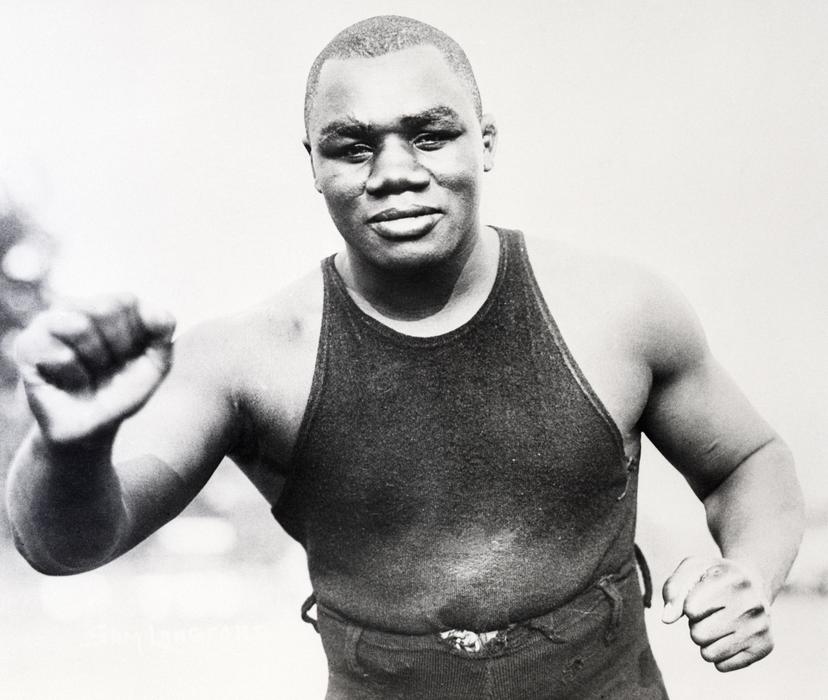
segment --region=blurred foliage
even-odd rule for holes
[[[14,335],[31,320],[33,316],[43,308],[45,303],[46,282],[53,250],[50,237],[14,209],[0,214],[0,351],[0,386],[7,389],[16,385],[17,375],[11,357],[11,347]]]
[[[4,486],[9,462],[31,419],[18,384],[18,376],[12,357],[12,347],[16,334],[46,305],[48,274],[54,251],[53,239],[18,210],[0,211],[0,486]],[[4,512],[0,522],[0,537],[7,538],[9,533]],[[0,512],[4,509],[5,499],[0,499]]]

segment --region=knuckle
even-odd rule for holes
[[[35,332],[30,326],[22,331],[14,338],[11,349],[11,355],[15,362],[20,363],[25,363],[29,358],[31,354],[32,342]]]
[[[712,662],[716,660],[717,656],[715,651],[710,645],[706,647],[700,647],[700,654],[703,659],[708,662]]]
[[[58,364],[69,365],[78,365],[76,353],[72,349],[64,345],[55,351],[55,360]]]
[[[99,295],[91,298],[84,303],[84,309],[92,316],[99,319],[108,317],[120,313],[120,304],[116,295]]]
[[[753,634],[750,639],[751,645],[755,649],[763,651],[765,654],[769,653],[774,647],[774,640],[768,631],[761,631]]]
[[[92,318],[87,314],[81,311],[77,311],[73,313],[76,324],[81,328],[87,332],[91,332],[94,328],[94,322]]]
[[[122,292],[115,295],[115,301],[117,305],[118,313],[124,317],[125,321],[132,323],[137,319],[139,301],[135,294],[128,292]]]
[[[54,314],[49,320],[50,329],[53,333],[62,334],[77,337],[87,336],[93,332],[93,323],[87,314],[80,311],[67,311]]]
[[[702,581],[715,578],[720,578],[728,573],[727,568],[723,563],[719,563],[711,566],[706,569],[702,575],[701,578]]]
[[[707,602],[707,597],[703,586],[699,584],[690,591],[685,600],[684,609],[685,613],[690,619],[694,619],[702,617],[709,610],[709,606]]]
[[[759,621],[764,629],[768,629],[769,625],[765,608],[761,603],[758,603],[750,607],[740,616],[746,619]]]
[[[55,312],[51,309],[46,309],[48,310],[41,311],[34,315],[28,325],[26,329],[31,329],[39,327],[45,322],[43,321]]]
[[[131,292],[127,292],[119,292],[114,295],[117,302],[123,307],[133,307],[137,305],[137,298],[135,294]]]
[[[18,337],[26,341],[49,335],[49,329],[51,320],[57,312],[54,310],[46,310],[35,315],[28,325],[22,330]]]
[[[702,645],[706,641],[707,637],[699,627],[691,624],[690,627],[690,636],[693,642],[698,645]]]
[[[74,351],[66,345],[60,344],[52,347],[47,351],[40,353],[36,360],[39,365],[56,369],[74,368],[77,364],[77,357]]]
[[[727,660],[723,661],[717,662],[714,665],[718,672],[726,673],[731,672],[742,668],[748,664],[746,662],[742,662]]]

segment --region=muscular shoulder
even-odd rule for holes
[[[209,320],[186,330],[176,340],[176,361],[200,368],[212,376],[230,375],[237,378],[246,376],[263,362],[284,362],[288,356],[304,350],[318,338],[318,323],[321,318],[323,297],[321,275],[315,269],[264,301],[233,314]]]
[[[175,342],[171,372],[143,408],[121,425],[115,447],[116,462],[126,461],[148,454],[174,470],[187,484],[199,486],[226,454],[231,456],[271,502],[278,492],[275,467],[284,462],[295,438],[312,381],[321,316],[322,300],[321,275],[311,273],[266,301],[239,313],[203,323],[182,333]]]
[[[174,370],[179,376],[188,375],[205,391],[205,396],[220,396],[233,402],[235,413],[246,423],[242,432],[249,442],[251,430],[263,420],[270,422],[274,434],[283,433],[288,441],[293,427],[301,416],[311,385],[322,316],[323,294],[321,273],[317,268],[260,303],[234,314],[204,322],[186,331],[176,340]]]
[[[674,284],[661,275],[643,265],[623,258],[580,250],[560,242],[527,237],[527,245],[532,265],[541,290],[561,326],[576,329],[587,326],[594,331],[601,327],[610,349],[623,350],[640,358],[655,375],[667,374],[703,359],[707,351],[705,338],[698,319],[687,301]]]

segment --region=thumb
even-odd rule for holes
[[[166,310],[145,301],[140,301],[137,307],[138,314],[145,329],[154,340],[159,340],[163,343],[169,343],[173,336],[176,324],[175,318]]]
[[[664,605],[662,621],[667,624],[672,624],[682,617],[684,613],[684,604],[689,593],[700,580],[705,572],[709,567],[711,562],[707,558],[699,557],[688,557],[681,562],[665,583],[662,590]]]

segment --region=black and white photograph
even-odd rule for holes
[[[828,693],[828,167],[828,4],[816,0],[419,2],[227,0],[0,0],[0,493],[0,697],[6,699],[243,700],[818,700]]]

